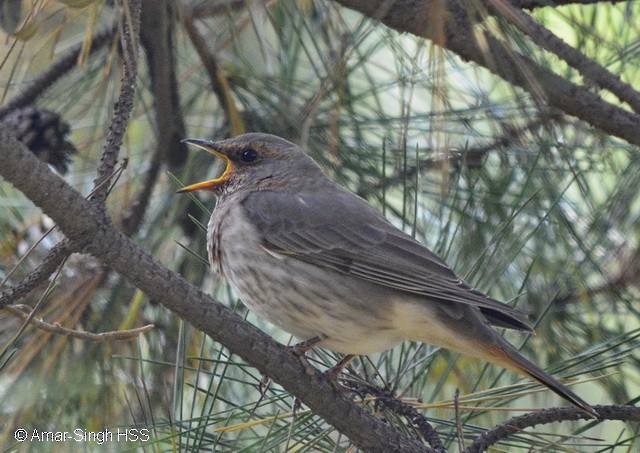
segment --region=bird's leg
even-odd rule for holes
[[[260,381],[258,386],[258,390],[259,390],[261,395],[261,399],[263,399],[270,386],[271,382],[271,378],[267,375],[263,375],[262,379]]]
[[[310,366],[310,365],[306,359],[306,353],[326,338],[325,336],[316,336],[291,346],[287,346],[287,349],[293,354],[298,357],[301,362],[305,368],[310,371],[314,368]]]
[[[322,341],[326,339],[326,336],[320,335],[321,336],[316,336],[286,348],[294,354],[301,357],[305,356],[307,352],[317,345]]]
[[[337,364],[325,372],[325,377],[331,382],[337,382],[339,375],[346,366],[352,361],[355,356],[350,354],[343,357]]]

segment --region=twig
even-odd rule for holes
[[[72,252],[70,240],[64,239],[55,245],[49,252],[42,262],[19,283],[0,294],[0,308],[3,308],[20,300],[49,278],[55,271]]]
[[[629,0],[508,0],[512,5],[519,8],[532,9],[542,7],[556,7],[575,4],[580,5],[586,5],[602,3],[614,4],[623,2],[627,4]]]
[[[595,61],[589,58],[578,50],[568,45],[564,41],[523,11],[513,6],[506,0],[487,0],[492,7],[523,33],[530,37],[534,43],[555,54],[581,73],[584,78],[590,80],[600,87],[609,90],[622,101],[628,103],[636,113],[640,113],[640,93],[630,85],[624,82],[617,76]]]
[[[62,56],[45,71],[30,83],[29,86],[0,108],[0,120],[16,109],[24,107],[35,102],[38,97],[51,86],[61,77],[74,68],[83,49],[83,43],[79,43],[72,48]],[[99,32],[92,37],[90,53],[94,53],[110,42],[115,34],[116,27],[112,27]]]
[[[459,405],[459,397],[460,393],[457,387],[454,394],[454,408],[456,428],[457,440],[460,453],[464,451],[464,437],[462,423],[460,416]]]
[[[42,294],[36,304],[31,308],[29,313],[27,313],[23,323],[11,339],[0,352],[0,357],[5,355],[5,354],[9,348],[16,344],[17,341],[33,318],[36,312],[52,291],[56,281],[61,272],[67,257],[65,257],[56,268],[56,272],[54,275],[47,288]]]
[[[127,211],[121,221],[122,232],[126,235],[131,236],[137,232],[141,225],[148,206],[154,188],[159,176],[161,167],[161,154],[158,149],[154,154],[149,168],[142,183],[142,187],[132,203],[127,209]]]
[[[55,230],[55,225],[48,229],[45,233],[41,235],[39,239],[30,246],[29,248],[18,260],[0,283],[0,289],[5,285],[10,278],[20,266],[43,240],[50,234]]]
[[[143,7],[144,13],[141,18],[140,35],[142,45],[144,49],[148,68],[151,80],[151,87],[155,122],[156,146],[161,155],[163,162],[167,162],[172,168],[179,168],[183,166],[188,156],[187,146],[181,142],[185,134],[185,126],[181,106],[175,67],[174,42],[176,14],[175,10],[177,2],[170,0],[143,0]]]
[[[446,453],[446,450],[437,432],[425,417],[412,406],[402,401],[394,396],[391,391],[380,389],[370,384],[357,383],[356,393],[368,393],[376,398],[376,402],[382,404],[392,411],[399,415],[403,416],[415,427],[422,437],[432,448],[426,451],[436,453]]]
[[[229,83],[212,52],[210,51],[205,39],[198,30],[191,16],[185,16],[183,23],[189,37],[194,48],[198,54],[208,75],[211,87],[218,100],[218,101],[224,112],[230,127],[233,136],[245,132],[245,128],[241,119],[230,89]]]
[[[565,407],[561,408],[556,408],[546,409],[513,418],[483,433],[476,438],[471,446],[466,449],[464,453],[479,453],[484,451],[490,446],[508,437],[512,434],[519,432],[526,428],[538,425],[562,421],[587,420],[592,420],[590,416],[586,414],[580,409],[572,407]],[[602,406],[598,405],[593,407],[602,420],[640,421],[640,407],[621,405],[610,405]]]
[[[57,323],[49,323],[41,319],[33,317],[30,321],[30,323],[45,331],[60,335],[96,342],[119,341],[127,341],[135,339],[140,335],[152,329],[155,325],[149,324],[137,328],[125,330],[111,331],[96,333],[76,330],[64,327]],[[22,319],[26,319],[29,315],[30,307],[25,305],[11,305],[3,308],[12,314]]]
[[[123,64],[124,68],[119,95],[116,103],[103,149],[96,179],[94,181],[94,187],[101,187],[93,194],[92,201],[101,207],[101,211],[105,212],[104,205],[107,194],[107,187],[115,166],[131,112],[132,112],[137,72],[137,46],[140,22],[141,0],[129,0],[123,3],[123,12],[120,22],[123,53]]]

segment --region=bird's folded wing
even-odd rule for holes
[[[243,202],[248,218],[262,236],[264,247],[273,253],[291,256],[306,262],[388,287],[424,296],[430,300],[445,303],[455,302],[478,307],[493,324],[522,330],[532,330],[526,314],[473,289],[459,278],[438,256],[391,224],[366,202],[350,193],[335,187],[330,196],[325,190],[314,193],[296,193],[272,191],[261,191],[250,194]]]

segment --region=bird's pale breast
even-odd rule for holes
[[[217,260],[219,268],[241,299],[252,311],[302,340],[322,335],[329,339],[322,345],[337,352],[364,354],[386,350],[406,338],[395,327],[393,312],[393,302],[388,291],[383,288],[374,287],[366,282],[340,275],[332,271],[318,268],[294,258],[272,253],[263,247],[260,233],[247,220],[240,203],[225,203],[217,206],[209,226],[209,253],[212,263]]]

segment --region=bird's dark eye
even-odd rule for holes
[[[242,151],[240,157],[243,162],[252,162],[256,159],[258,154],[256,150],[252,148],[247,148]]]

